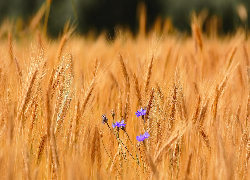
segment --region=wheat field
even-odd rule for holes
[[[207,36],[201,30],[199,22],[193,19],[191,24],[192,28],[192,36],[167,33],[156,28],[145,35],[145,23],[141,22],[139,34],[134,38],[129,31],[119,30],[115,39],[108,41],[103,33],[96,39],[81,36],[73,33],[73,28],[67,28],[58,40],[51,40],[38,30],[28,35],[16,36],[11,32],[1,37],[0,46],[0,155],[0,179],[148,179],[249,179],[250,137],[250,74],[249,61],[250,42],[241,29],[231,36]],[[142,108],[147,111],[144,115],[137,117],[136,112]],[[150,136],[138,141],[138,136],[147,132]],[[125,125],[114,127],[115,123],[123,120]]]

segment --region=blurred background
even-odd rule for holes
[[[117,27],[121,28],[128,29],[135,35],[138,31],[139,23],[139,14],[144,9],[146,17],[146,27],[147,31],[156,26],[163,28],[167,25],[167,31],[179,31],[189,33],[191,32],[190,22],[191,20],[191,12],[194,11],[202,15],[203,27],[204,33],[211,33],[209,29],[212,26],[217,28],[219,34],[233,33],[239,27],[247,28],[250,23],[249,13],[250,9],[250,0],[164,0],[80,0],[7,0],[0,0],[0,24],[13,24],[14,31],[24,31],[28,27],[37,25],[38,20],[41,27],[47,24],[46,32],[52,37],[56,37],[61,33],[66,22],[69,21],[77,25],[76,31],[83,34],[91,32],[97,35],[101,32],[104,31],[111,36],[115,36]]]

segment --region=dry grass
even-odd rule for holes
[[[61,39],[57,41],[51,41],[40,32],[32,34],[17,41],[14,35],[10,33],[0,41],[0,148],[0,179],[249,179],[250,140],[250,97],[249,58],[250,42],[241,31],[232,36],[216,38],[207,36],[202,33],[200,19],[194,16],[192,20],[192,37],[185,37],[181,39],[174,35],[166,34],[159,36],[153,33],[145,34],[145,17],[140,15],[141,22],[139,34],[135,39],[125,32],[112,42],[107,42],[105,35],[101,35],[95,40],[76,35],[72,35],[73,29],[67,26]],[[117,130],[112,128],[113,118],[110,113],[112,109],[115,121],[125,120],[126,128]],[[142,142],[136,141],[136,136],[145,133],[146,130],[151,136]],[[148,108],[144,118],[136,117],[135,112],[141,108]],[[109,125],[102,123],[101,114],[106,114]],[[141,11],[145,12],[145,7],[141,6]]]

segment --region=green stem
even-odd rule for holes
[[[125,145],[119,137],[117,137],[110,127],[108,123],[105,123],[109,126],[108,127],[110,130],[116,137],[125,148],[129,154],[132,158],[132,159],[136,161],[136,160],[133,156],[129,151],[127,147],[126,145],[125,147]],[[136,163],[140,166],[140,163],[139,165],[137,161]]]
[[[114,165],[119,175],[121,176],[121,175],[115,163],[112,159],[107,150],[104,144],[103,139],[101,139],[102,141],[103,146],[105,150],[111,161]]]
[[[125,129],[123,129],[127,136],[131,144],[134,149],[138,163],[136,164],[140,165],[139,159],[135,148],[128,134]]]

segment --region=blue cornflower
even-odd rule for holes
[[[140,136],[136,136],[136,140],[139,141],[143,141],[144,140],[144,136],[142,135],[138,135]]]
[[[135,113],[137,117],[143,116],[146,115],[146,108],[144,109],[142,108]]]
[[[150,136],[148,132],[145,132],[144,134],[137,136],[136,135],[136,140],[140,141],[139,142],[144,140],[145,139],[146,139]]]
[[[144,139],[146,139],[150,136],[148,132],[145,132],[144,135]]]
[[[114,128],[116,127],[121,128],[119,127],[124,128],[126,124],[124,124],[124,120],[120,121],[122,122],[116,122],[112,124],[113,129]]]

